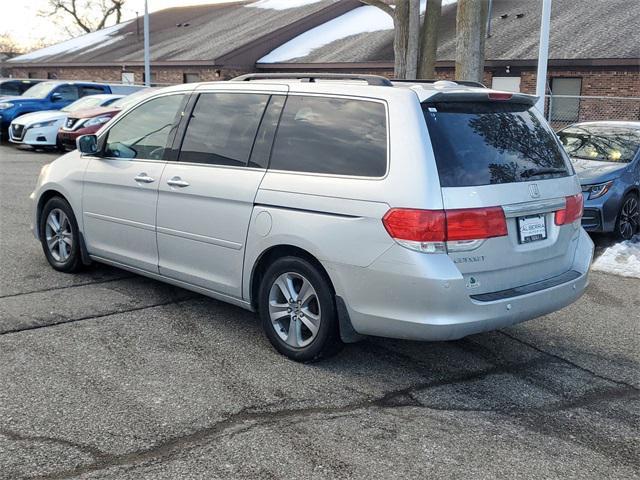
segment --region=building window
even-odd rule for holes
[[[47,72],[47,79],[52,80],[57,80],[58,78],[58,77],[57,73],[53,72]]]
[[[36,72],[29,72],[28,71],[27,76],[29,79],[33,79],[37,78],[36,74],[34,73]]]
[[[184,73],[183,76],[183,83],[196,83],[200,81],[200,75],[197,73]]]
[[[553,78],[551,81],[551,90],[552,94],[550,100],[550,109],[551,111],[550,120],[560,122],[574,122],[579,120],[581,86],[582,78]]]

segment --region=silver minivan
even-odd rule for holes
[[[452,82],[397,82],[374,76],[342,76],[326,74],[253,74],[226,82],[182,85],[153,92],[106,124],[98,134],[78,138],[78,148],[43,168],[33,195],[33,229],[52,268],[71,273],[94,261],[126,269],[259,312],[266,335],[278,351],[298,361],[311,361],[335,352],[340,345],[369,335],[418,340],[449,340],[518,323],[558,310],[578,299],[585,289],[594,246],[580,225],[583,199],[578,179],[557,137],[534,107],[535,97]]]

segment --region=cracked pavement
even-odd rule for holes
[[[29,230],[28,196],[41,166],[56,156],[0,147],[0,479],[103,479],[474,478],[530,479],[535,478],[640,478],[640,382],[639,365],[640,281],[593,273],[590,287],[582,300],[560,312],[514,327],[453,342],[425,343],[372,339],[347,347],[336,357],[318,364],[302,365],[285,360],[270,347],[252,313],[189,292],[104,266],[96,266],[79,276],[63,275],[50,269]]]

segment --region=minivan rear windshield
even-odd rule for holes
[[[531,181],[570,176],[570,168],[557,137],[535,108],[524,104],[488,102],[442,102],[438,103],[423,103],[422,108],[429,132],[442,187],[459,187]]]

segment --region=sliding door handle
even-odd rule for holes
[[[135,182],[144,183],[150,184],[148,183],[152,183],[156,180],[154,178],[150,177],[145,173],[140,173],[138,176],[134,177]]]
[[[182,188],[187,187],[190,185],[189,183],[176,176],[168,180],[167,183],[169,186]]]

